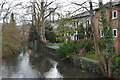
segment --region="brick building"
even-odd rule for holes
[[[112,29],[114,38],[114,43],[115,51],[119,53],[120,53],[120,2],[113,2],[112,5],[112,22],[111,20],[113,31]],[[95,18],[95,27],[96,33],[99,37],[103,37],[104,35],[103,31],[102,26],[99,25],[100,21],[99,23],[100,12],[99,8],[97,9],[95,9],[94,20]],[[106,9],[106,16],[108,20],[109,18],[109,3],[107,3],[106,5],[105,3]]]
[[[113,30],[114,39],[114,43],[115,51],[118,53],[120,53],[120,1],[118,2],[112,2],[112,22],[111,20],[112,24]],[[87,33],[86,29],[87,31],[87,25],[90,25],[91,24],[90,19],[90,13],[85,11],[85,12],[75,15],[73,19],[80,19],[79,22],[80,23],[84,24],[82,25],[84,26],[86,39],[87,39],[86,33],[87,35],[86,31]],[[100,16],[100,9],[98,8],[97,7],[94,11],[94,20],[95,26],[94,24],[96,33],[99,37],[103,37],[104,35],[103,31],[102,26],[98,25],[100,24],[99,20]],[[108,20],[109,18],[109,3],[107,3],[105,4],[106,10],[106,16]]]

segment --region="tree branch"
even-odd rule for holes
[[[52,11],[51,10],[47,16],[45,16],[45,20],[49,15],[50,17],[51,13],[55,12],[55,10],[59,7],[54,8]]]
[[[87,3],[85,2],[84,2],[81,4],[75,3],[73,2],[71,3],[79,6],[81,6],[81,8],[85,8],[90,14],[90,10],[86,9],[88,8],[83,6],[83,4]]]

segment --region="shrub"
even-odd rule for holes
[[[85,52],[87,52],[94,51],[93,46],[93,44],[91,40],[80,40],[78,41],[73,41],[70,43],[65,44],[58,49],[57,50],[57,55],[61,57],[62,58],[68,57],[69,58],[74,56],[74,54],[75,56],[77,52],[76,51],[80,49],[83,49],[84,47]]]
[[[105,51],[105,43],[106,45],[104,38],[99,38],[98,41],[99,46],[100,50],[101,51]]]
[[[2,33],[3,33],[2,36],[2,56],[10,55],[16,53],[18,53],[20,50],[21,39],[20,38],[20,32],[16,27],[15,23],[11,22],[12,23],[4,24],[4,25]]]
[[[88,53],[89,52],[90,53],[94,53],[94,51],[95,51],[93,46],[94,46],[93,40],[89,39],[80,39],[82,40],[74,41],[74,42],[79,44],[83,46],[81,48],[83,49],[84,47],[85,52]]]
[[[115,76],[120,78],[120,56],[116,56],[118,57],[114,58],[114,62],[115,60],[113,67],[114,73],[113,73]]]

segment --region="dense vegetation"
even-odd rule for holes
[[[65,44],[58,49],[57,51],[57,55],[61,57],[62,58],[71,58],[69,59],[73,58],[73,55],[76,55],[83,56],[84,53],[88,53],[89,52],[94,53],[94,49],[93,46],[92,48],[93,44],[92,40],[86,40],[82,39],[84,40],[74,41],[73,41],[69,43]]]
[[[52,30],[54,30],[53,27],[53,25],[52,27],[49,23],[46,27],[45,34],[45,36],[48,41],[46,42],[50,42],[55,43],[56,41],[56,35],[54,31]]]
[[[33,24],[30,29],[28,41],[27,39],[28,47],[28,49],[31,49],[36,48],[35,44],[36,46],[35,42],[40,39],[39,38],[39,36],[38,38],[37,32],[34,26]]]
[[[19,37],[20,33],[20,32],[17,28],[13,19],[10,23],[4,25],[3,27],[2,34],[3,32],[2,39],[2,56],[10,55],[16,53],[18,53],[20,50],[20,35]]]

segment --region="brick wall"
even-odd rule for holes
[[[120,6],[115,6],[114,5],[113,10],[117,10],[117,18],[116,19],[112,19],[112,25],[113,29],[117,29],[117,33],[118,31],[117,36],[118,37],[114,37],[114,39],[113,39],[115,43],[114,48],[115,46],[115,51],[119,53],[120,53]],[[95,18],[94,16],[95,22],[95,30],[96,34],[100,37],[100,32],[98,31],[102,30],[102,26],[98,25],[100,24],[99,19],[100,15],[100,11],[98,8],[95,12]],[[108,20],[109,18],[109,10],[110,9],[106,8],[106,16]]]

